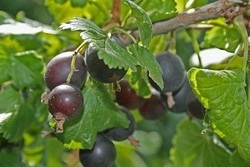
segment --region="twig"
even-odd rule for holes
[[[241,14],[245,11],[246,7],[244,6],[242,1],[234,0],[221,0],[213,3],[208,4],[204,6],[187,11],[179,14],[173,18],[163,21],[154,23],[152,29],[153,27],[153,35],[156,36],[154,35],[164,34],[170,31],[193,24],[199,22],[217,18],[222,17],[226,18],[229,22],[233,20],[234,17]],[[135,31],[131,31],[131,33],[134,37],[138,39],[139,37],[139,31],[137,30],[133,30]],[[130,39],[126,37],[125,36],[122,40],[126,43],[131,43]]]
[[[113,0],[113,4],[111,13],[112,15],[111,19],[104,25],[108,25],[111,24],[116,23],[120,24],[120,8],[121,0]]]
[[[119,0],[113,0],[112,16],[113,21],[117,23],[120,23],[120,7],[121,1]]]

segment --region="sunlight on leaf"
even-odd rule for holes
[[[245,77],[244,73],[241,69],[227,70],[210,70],[204,69],[192,68],[188,73],[189,80],[194,92],[197,97],[208,111],[207,114],[209,118],[211,126],[216,134],[225,139],[231,144],[236,145],[240,155],[246,159],[250,159],[250,131],[249,127],[250,123],[250,114],[248,106],[247,97],[245,89]]]

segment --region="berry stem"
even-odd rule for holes
[[[173,108],[173,107],[175,103],[172,92],[166,92],[165,94],[167,97],[167,103],[169,108]]]
[[[75,53],[72,55],[71,65],[71,69],[68,75],[66,80],[68,84],[69,83],[70,83],[72,77],[74,72],[77,71],[75,66],[76,60],[76,58],[77,52],[73,52]]]
[[[245,73],[246,75],[247,70],[248,54],[249,50],[248,49],[249,45],[248,40],[248,35],[247,30],[244,24],[244,20],[243,15],[241,15],[237,16],[234,20],[234,24],[235,26],[238,30],[241,35],[243,42],[244,47],[243,54],[244,59],[243,64],[243,70]]]
[[[119,81],[115,80],[113,83],[113,90],[116,92],[120,92],[121,91],[121,87],[119,83]]]
[[[187,32],[190,38],[191,38],[191,42],[194,50],[198,58],[199,63],[199,67],[202,68],[203,66],[200,54],[200,49],[198,41],[194,34],[192,29],[188,29]]]
[[[135,138],[135,137],[131,135],[131,136],[128,137],[128,141],[129,140],[131,145],[135,147],[139,147],[140,145],[140,141]]]
[[[134,43],[136,43],[136,39],[132,36],[134,35],[132,35],[128,32],[120,28],[116,27],[113,29],[124,34],[130,38],[133,42]]]
[[[72,56],[71,65],[71,69],[67,77],[66,82],[69,83],[70,83],[72,77],[75,71],[77,71],[77,70],[75,66],[76,61],[76,57],[78,53],[81,53],[81,51],[86,49],[86,42],[82,42],[84,43],[81,43],[81,45],[77,47],[77,48],[74,52]]]
[[[78,46],[74,52],[74,54],[77,54],[78,53],[83,55],[84,56],[83,52],[85,51],[87,47],[86,42],[81,43],[79,46]]]
[[[56,114],[58,115],[55,115],[54,119],[56,123],[56,131],[54,132],[58,133],[62,133],[63,131],[63,126],[65,122],[66,119],[64,115],[60,113]]]

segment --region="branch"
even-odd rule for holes
[[[110,25],[108,24],[116,23],[120,24],[120,8],[121,0],[113,0],[112,12],[111,10],[112,18],[104,25]]]
[[[164,34],[170,31],[193,24],[199,22],[217,18],[222,17],[226,18],[228,22],[232,22],[233,18],[241,14],[245,11],[246,7],[244,6],[242,1],[236,0],[221,0],[213,3],[208,4],[204,6],[187,11],[179,14],[173,18],[163,21],[154,23],[152,29],[153,27],[153,35],[156,36],[154,35]],[[135,30],[130,33],[136,38],[139,38],[139,30]],[[125,43],[131,43],[131,41],[129,38],[125,37],[126,38],[121,38],[123,39]]]

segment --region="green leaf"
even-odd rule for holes
[[[152,157],[157,154],[163,145],[163,140],[161,136],[158,132],[154,131],[150,131],[148,132],[140,130],[136,130],[134,134],[133,135],[136,139],[140,141],[140,147],[136,148],[136,151],[142,155],[146,156],[150,156]]]
[[[14,22],[14,20],[7,12],[1,11],[0,12],[0,24],[4,24]]]
[[[150,43],[152,36],[152,24],[151,20],[145,11],[139,6],[133,2],[129,0],[122,0],[127,4],[128,4],[130,8],[132,11],[132,17],[136,18],[136,22],[138,27],[140,36],[140,40],[142,41],[143,46],[148,47]]]
[[[104,60],[105,64],[109,64],[107,65],[111,68],[122,68],[126,69],[130,68],[134,71],[136,71],[136,66],[138,63],[137,59],[130,54],[126,49],[122,47],[113,40],[111,38],[107,38],[105,42],[105,48],[100,48],[100,50],[98,53],[99,58]]]
[[[240,56],[236,55],[232,56],[231,56],[225,59],[220,62],[212,64],[211,64],[206,68],[216,70],[231,69],[238,69],[242,68],[242,65],[244,61],[244,58]]]
[[[83,116],[80,116],[74,119],[69,120],[65,122],[64,127],[64,132],[58,135],[59,139],[63,142],[65,147],[70,148],[77,149],[82,148],[86,149],[92,147],[95,141],[96,135],[97,133],[109,128],[119,126],[124,127],[128,126],[128,121],[123,113],[119,111],[119,110],[113,101],[105,86],[103,84],[93,81],[93,83],[85,88],[84,93],[85,100],[84,105],[84,112]]]
[[[88,43],[93,43],[94,46],[93,47],[94,49],[99,50],[100,48],[104,48],[105,44],[105,39],[107,38],[107,34],[104,31],[91,21],[86,19],[80,18],[76,18],[62,24],[60,27],[62,29],[70,29],[73,31],[77,31],[81,30],[81,34],[80,34],[83,40]]]
[[[116,143],[116,147],[117,155],[115,165],[118,167],[124,167],[124,165],[125,163],[127,167],[147,167],[147,165],[143,158],[136,152],[135,148],[128,144],[123,142],[118,142]]]
[[[88,0],[70,0],[72,6],[75,7],[82,7],[86,5],[87,1]]]
[[[25,166],[22,161],[21,150],[17,148],[6,149],[8,148],[2,149],[1,147],[0,151],[0,155],[1,159],[0,164],[1,167],[23,167]]]
[[[142,8],[147,12],[150,17],[153,23],[154,22],[162,20],[166,20],[170,18],[171,17],[175,16],[177,13],[176,8],[176,4],[175,0],[170,0],[166,1],[160,0],[156,0],[152,1],[145,1],[142,3],[140,3],[141,8]]]
[[[241,40],[239,32],[233,27],[227,27],[223,26],[223,27],[216,26],[211,29],[212,30],[206,31],[206,32],[204,40],[202,46],[206,48],[214,47],[226,50],[233,53],[238,46]]]
[[[183,0],[181,1],[176,1],[176,8],[178,12],[182,12],[187,8],[185,7],[187,2],[189,1],[187,0]]]
[[[108,0],[93,0],[87,2],[83,7],[79,6],[77,7],[73,7],[70,0],[68,0],[64,3],[59,2],[59,0],[55,1],[56,0],[45,0],[45,5],[49,11],[54,17],[55,23],[60,24],[69,20],[75,17],[86,18],[87,18],[92,21],[99,25],[103,25],[110,17],[110,13],[109,12],[111,8],[112,4],[112,1]],[[78,0],[79,3],[80,0]],[[87,0],[82,0],[85,1]]]
[[[198,7],[206,5],[208,2],[208,0],[193,0],[195,1],[191,1],[193,2],[191,3],[188,2],[189,5],[185,7],[189,9],[198,8]]]
[[[143,68],[139,66],[137,66],[137,71],[133,71],[131,74],[131,85],[133,89],[134,87],[134,91],[135,90],[137,95],[143,97],[143,96],[147,96],[151,94],[150,90],[147,84],[147,75],[145,71],[145,70],[141,69]]]
[[[226,150],[219,146],[215,144],[210,136],[206,134],[201,134],[202,128],[198,124],[187,119],[182,120],[177,127],[177,133],[173,140],[173,147],[171,150],[171,158],[174,163],[176,167],[224,167],[229,166],[229,158],[230,154]]]
[[[11,63],[10,65],[11,69],[10,74],[14,85],[21,89],[25,87],[34,87],[39,84],[42,83],[42,77],[43,79],[42,72],[44,65],[43,61],[36,52],[32,51],[27,51],[25,52],[18,53],[14,56],[11,56],[10,59]]]
[[[5,88],[0,92],[0,113],[5,113],[12,112],[18,109],[19,107],[19,105],[21,101],[20,94],[11,87],[10,86]]]
[[[58,3],[62,4],[66,2],[68,0],[55,0],[56,3]]]
[[[230,159],[231,167],[237,167],[235,166],[240,167],[249,167],[250,165],[250,160],[246,160],[241,157],[237,151],[236,151],[231,155]]]
[[[34,119],[34,109],[31,105],[30,103],[25,103],[20,106],[20,109],[12,113],[12,115],[7,119],[0,123],[0,132],[3,133],[3,137],[4,137],[10,141],[12,142],[16,142],[23,138],[22,134],[29,128],[29,126]]]
[[[9,80],[10,78],[9,74],[10,66],[9,60],[7,54],[8,53],[1,53],[1,52],[2,51],[0,47],[0,73],[1,73],[0,78],[0,83],[2,83]]]
[[[100,59],[103,59],[105,63],[106,64],[111,68],[122,68],[126,69],[131,68],[132,70],[136,70],[136,69],[135,65],[139,63],[138,62],[127,50],[118,44],[112,39],[107,36],[105,32],[92,22],[86,19],[78,18],[74,18],[76,19],[71,20],[68,22],[61,25],[60,28],[65,29],[70,29],[74,31],[79,30],[81,30],[81,36],[85,42],[91,43],[90,44],[92,48],[99,51],[98,55]]]
[[[149,73],[149,75],[158,85],[162,90],[163,86],[162,70],[159,64],[156,60],[153,54],[146,48],[142,46],[134,44],[129,49],[134,56],[136,57],[139,62],[141,67],[146,69]]]
[[[245,89],[245,76],[244,72],[240,69],[228,70],[212,70],[192,68],[188,71],[188,76],[192,88],[197,97],[201,102],[204,106],[204,107],[208,109],[207,114],[209,118],[212,129],[217,134],[222,138],[226,139],[229,143],[236,146],[241,156],[246,159],[250,159],[250,130],[248,126],[250,123],[250,114],[248,106],[247,97]]]
[[[55,166],[66,167],[69,165],[65,164],[65,160],[64,158],[66,150],[65,149],[61,143],[55,138],[51,138],[47,140],[46,141],[46,146],[42,155],[43,159],[44,163],[45,161],[46,166]],[[48,156],[44,156],[44,154],[46,155]]]

